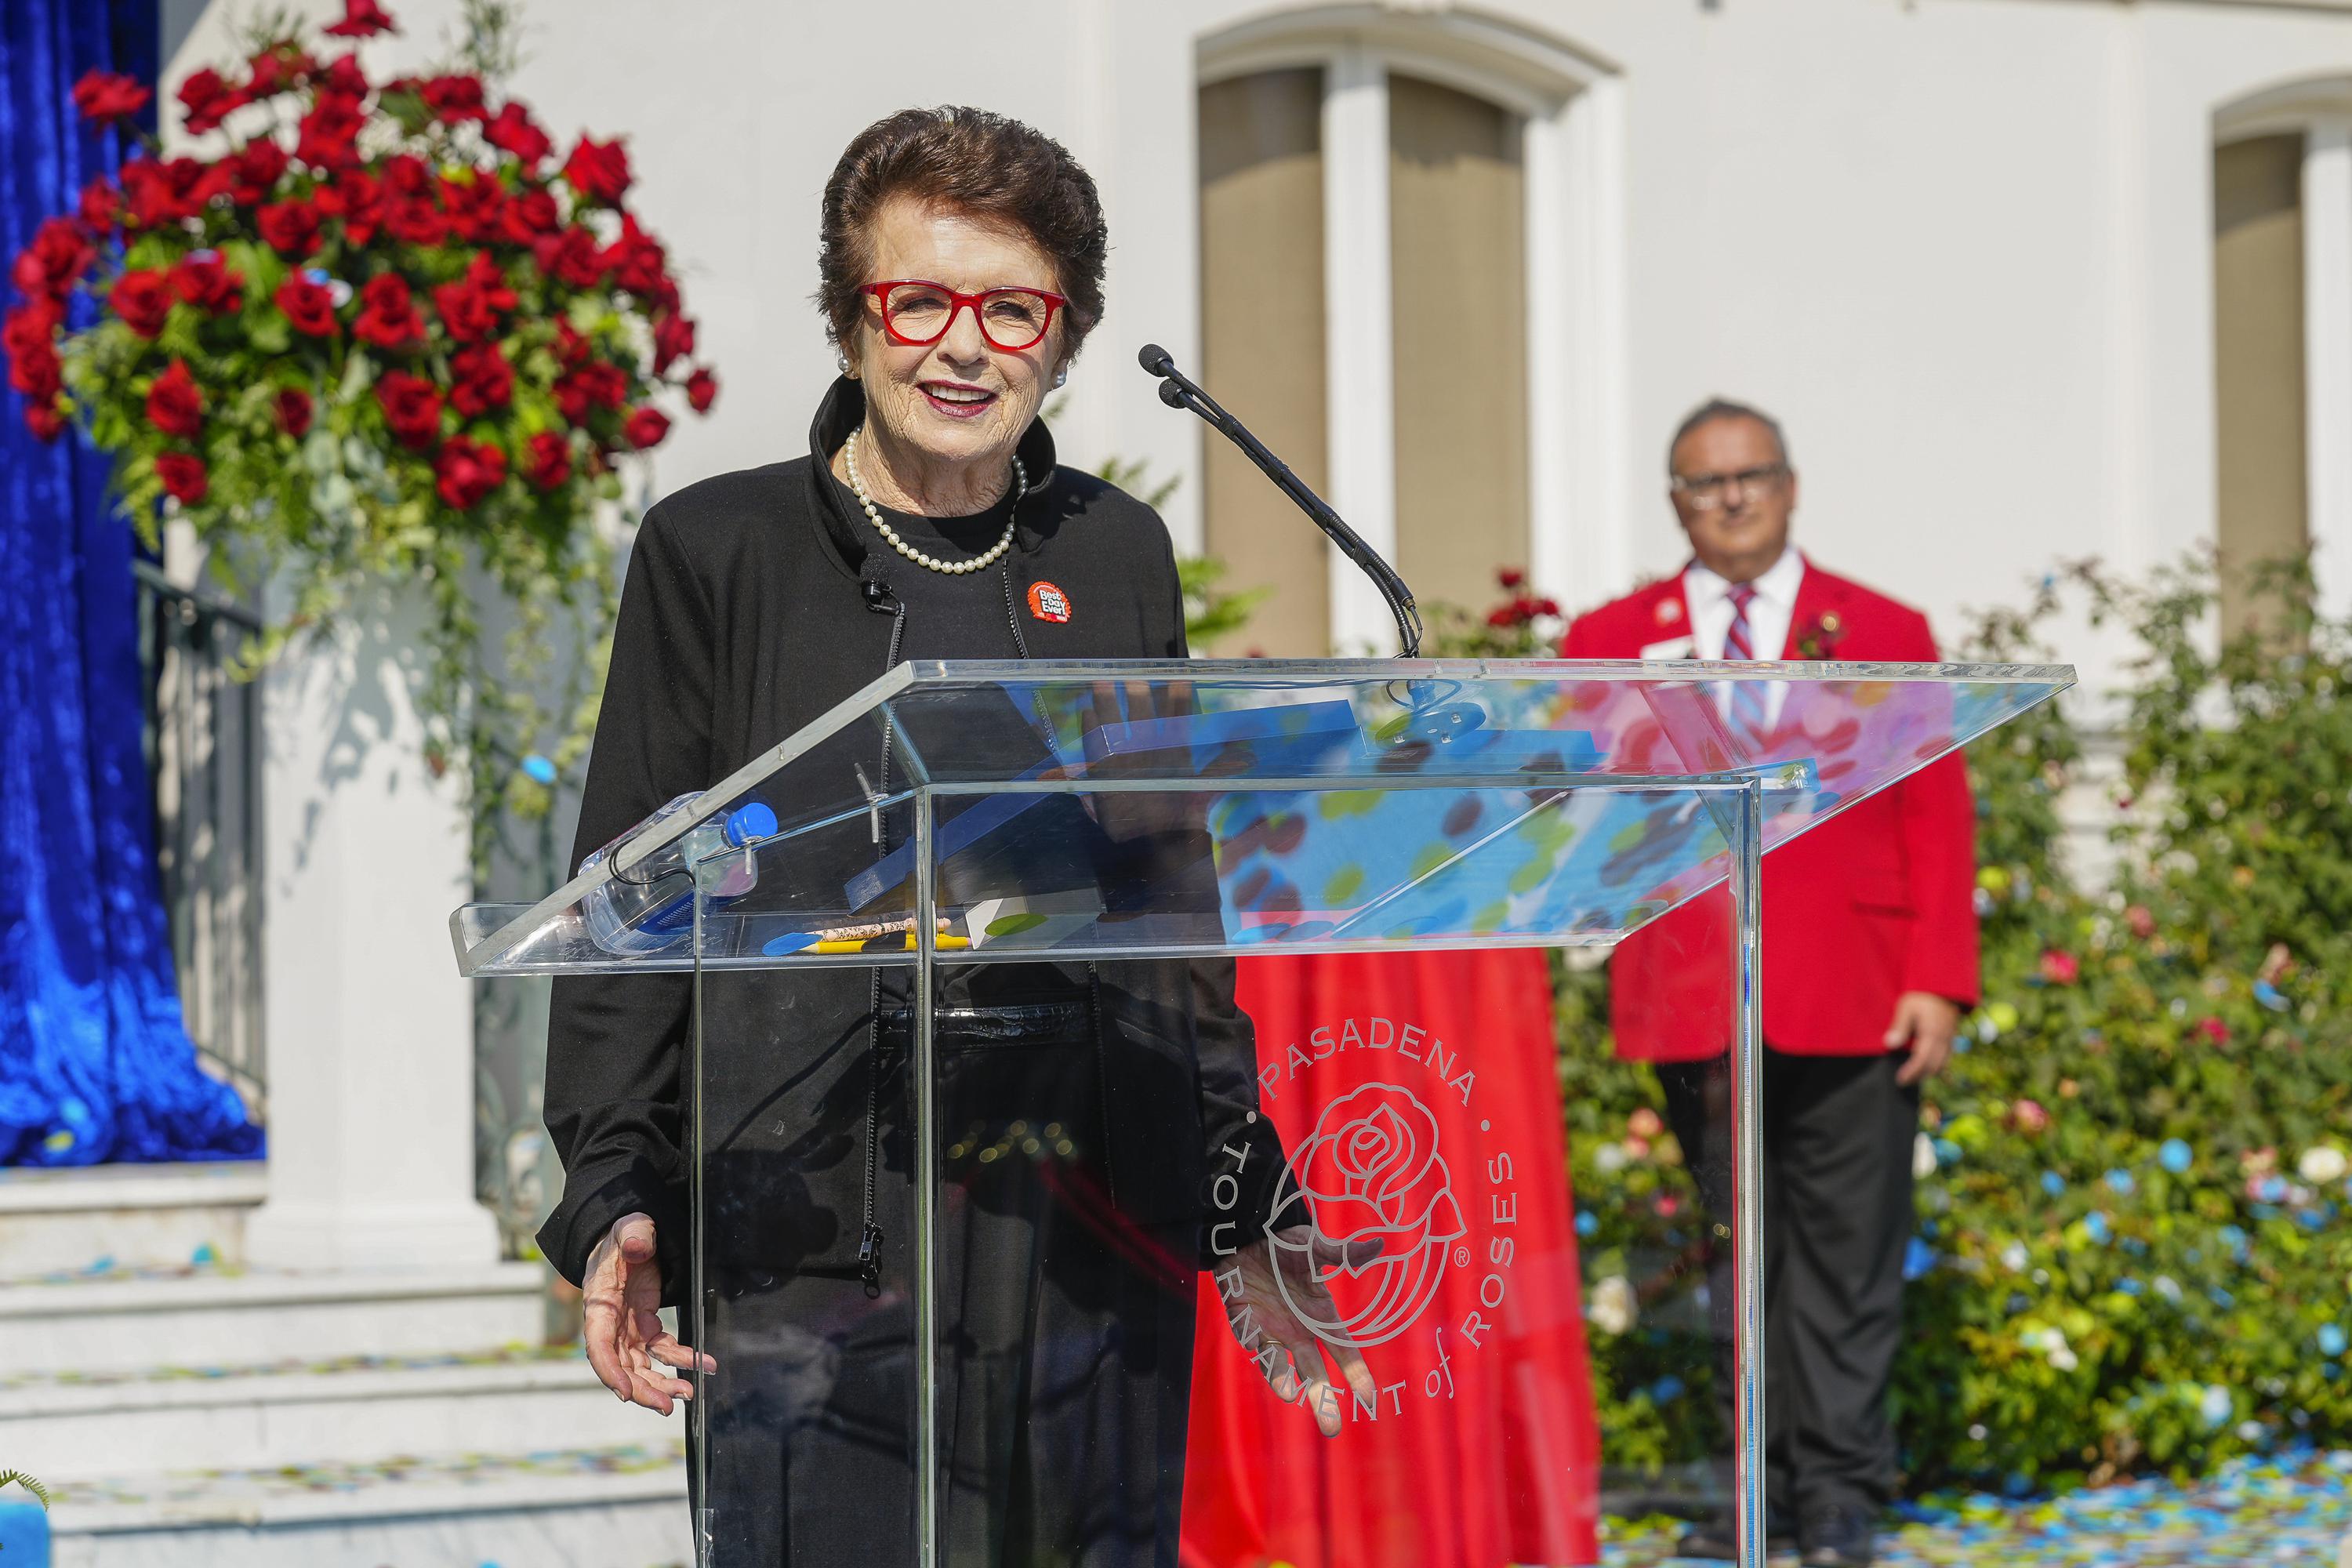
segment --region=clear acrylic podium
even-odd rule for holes
[[[1362,1568],[1543,1562],[1550,1494],[1575,1486],[1530,1410],[1547,1396],[1534,1336],[1583,1331],[1558,1143],[1501,1148],[1496,1129],[1558,1120],[1549,1061],[1499,1062],[1476,1040],[1423,1037],[1411,1019],[1345,1017],[1240,1058],[1217,983],[1234,955],[1612,945],[1686,903],[1729,898],[1720,946],[1690,957],[1720,990],[1733,1087],[1737,1515],[1747,1563],[1763,1563],[1759,923],[1763,855],[2073,684],[2071,667],[1565,661],[925,662],[902,666],[709,790],[698,805],[533,906],[467,906],[451,922],[467,975],[692,972],[695,1000],[684,1112],[693,1152],[694,1279],[680,1330],[719,1366],[697,1377],[688,1439],[705,1474],[792,1474],[793,1500],[706,1486],[697,1523],[703,1568],[766,1560],[824,1522],[807,1510],[908,1511],[873,1532],[877,1563],[908,1551],[920,1564],[1153,1561],[1120,1531],[1171,1531],[1167,1407],[1137,1457],[1107,1394],[1141,1355],[1134,1312],[1101,1301],[1103,1271],[1160,1280],[1167,1353],[1281,1374],[1302,1326],[1327,1348],[1328,1439],[1267,1386],[1182,1444],[1184,1507],[1204,1514],[1319,1487]],[[583,906],[688,830],[757,800],[775,813],[774,835],[701,859],[668,935],[615,952],[592,937]],[[1764,736],[1727,722],[1732,681],[1769,682]],[[1076,1521],[1041,1521],[1024,1502],[1083,1472]],[[1238,1321],[1232,1334],[1185,1341],[1198,1289]],[[1499,1471],[1444,1483],[1469,1444]]]

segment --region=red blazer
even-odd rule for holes
[[[1969,1006],[1979,998],[1979,935],[1974,909],[1974,810],[1961,758],[1950,754],[1768,854],[1763,864],[1762,997],[1764,1039],[1775,1048],[1800,1055],[1857,1056],[1880,1053],[1897,996],[1907,991],[1932,992]],[[1733,1029],[1728,891],[1719,887],[1644,926],[1620,944],[1612,959],[1612,1019],[1620,1055],[1635,1060],[1696,1060],[1725,1051]],[[1931,662],[1939,657],[1924,615],[1807,562],[1782,658]],[[1680,573],[1577,618],[1568,629],[1561,650],[1566,658],[1631,658],[1660,642],[1691,634]]]

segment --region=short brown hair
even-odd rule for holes
[[[981,221],[1000,224],[1032,239],[1054,259],[1056,290],[1067,297],[1064,338],[1072,354],[1102,315],[1108,232],[1095,183],[1065,147],[1041,132],[1009,117],[966,106],[903,110],[868,126],[849,142],[826,185],[822,205],[819,302],[827,318],[829,337],[840,344],[853,330],[864,305],[858,289],[870,279],[869,225],[888,200],[903,196],[953,207]]]

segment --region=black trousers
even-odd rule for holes
[[[1914,1228],[1912,1154],[1918,1124],[1919,1089],[1895,1081],[1907,1053],[1865,1058],[1794,1056],[1766,1048],[1762,1096],[1768,1502],[1800,1517],[1831,1506],[1878,1507],[1892,1498],[1897,1464],[1885,1401],[1893,1361],[1901,1342],[1904,1258]],[[1717,1460],[1728,1484],[1733,1407],[1734,1147],[1728,1058],[1658,1066],[1668,1121],[1697,1180],[1711,1224],[1707,1277],[1718,1410],[1727,1442]]]
[[[1093,1047],[1013,1043],[942,1050],[939,1275],[942,1562],[958,1568],[1175,1568],[1192,1350],[1194,1226],[1138,1227],[1120,1219],[1104,1181],[1100,1096]],[[881,1173],[877,1220],[887,1236],[878,1296],[852,1273],[763,1269],[740,1259],[712,1260],[703,1274],[704,1339],[719,1363],[688,1438],[690,1506],[711,1532],[710,1568],[875,1568],[914,1561],[914,1357],[911,1191],[902,1163]],[[885,1136],[901,1141],[904,1098],[885,1083]]]

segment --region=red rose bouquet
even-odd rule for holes
[[[299,571],[297,626],[329,616],[357,574],[427,580],[438,610],[438,689],[427,700],[447,735],[483,671],[463,647],[476,633],[461,584],[486,573],[520,601],[571,597],[604,569],[589,526],[595,502],[621,495],[614,458],[657,446],[671,426],[657,396],[703,414],[717,395],[661,245],[625,205],[633,177],[625,146],[583,136],[564,153],[522,104],[493,91],[487,55],[432,74],[377,81],[339,43],[394,30],[375,0],[352,0],[315,48],[299,36],[255,36],[250,57],[229,70],[198,69],[177,91],[186,130],[211,140],[206,154],[166,157],[146,145],[84,190],[75,211],[48,218],[9,271],[16,294],[0,342],[28,426],[52,439],[73,419],[115,458],[120,497],[144,527],[166,498],[226,570]],[[121,125],[149,96],[134,79],[93,72],[75,89],[77,104],[94,122]]]

